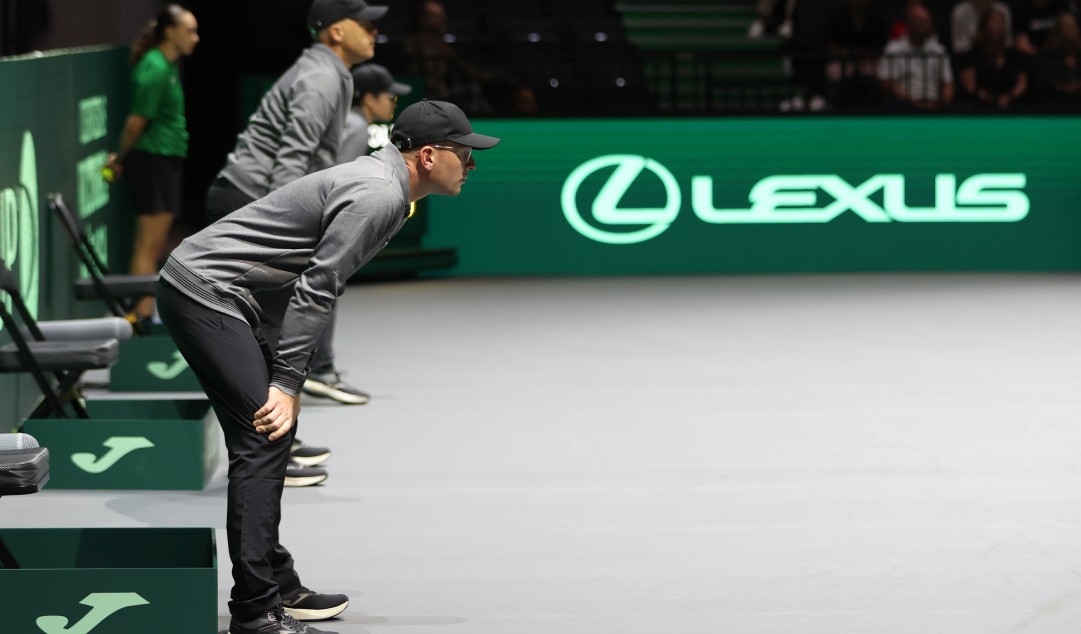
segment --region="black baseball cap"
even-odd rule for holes
[[[452,141],[476,149],[488,149],[499,143],[500,138],[474,133],[467,117],[459,107],[450,102],[423,100],[407,107],[399,115],[393,129],[390,140],[399,150],[407,150],[443,141]]]
[[[388,10],[388,6],[381,6],[369,5],[362,0],[314,0],[309,10],[308,17],[308,27],[316,32],[347,18],[358,20],[375,20],[381,18]]]
[[[358,98],[367,93],[379,94],[385,92],[400,96],[408,95],[412,90],[411,86],[396,82],[390,72],[383,66],[371,63],[366,63],[354,67],[351,72],[353,79],[354,95]]]

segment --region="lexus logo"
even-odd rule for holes
[[[1032,209],[1026,190],[1029,181],[1025,173],[996,173],[974,174],[962,179],[952,173],[938,173],[933,180],[933,206],[913,206],[909,200],[909,184],[906,175],[897,173],[875,174],[854,184],[840,175],[826,173],[805,175],[772,175],[762,178],[750,188],[746,206],[727,208],[715,206],[713,176],[693,175],[690,179],[690,206],[698,220],[710,224],[794,224],[827,223],[849,212],[869,223],[1014,223],[1024,220]],[[589,160],[572,171],[564,183],[561,196],[562,210],[570,226],[587,238],[606,244],[635,244],[659,236],[672,224],[680,212],[682,200],[680,187],[672,173],[655,160],[636,155],[606,155]],[[657,208],[619,207],[621,201],[635,182],[646,170],[662,183],[665,191],[665,206]],[[593,223],[578,208],[580,186],[594,173],[615,166],[614,170],[596,195],[590,210]],[[606,228],[638,227],[628,231],[614,231]]]
[[[677,217],[682,203],[680,188],[675,178],[669,170],[655,160],[636,155],[608,155],[589,160],[578,167],[566,178],[561,195],[563,212],[570,225],[581,234],[596,241],[609,244],[631,244],[643,242],[663,233]],[[660,208],[619,208],[618,204],[630,187],[645,169],[660,179],[666,191],[666,205]],[[620,226],[647,225],[636,230],[623,232],[608,231],[594,226],[586,221],[577,206],[578,191],[584,181],[596,172],[612,166],[616,167],[593,201],[591,215],[599,223],[610,226]]]

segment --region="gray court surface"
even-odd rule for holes
[[[1081,277],[1012,275],[877,275],[582,279],[430,280],[350,287],[343,301],[337,336],[339,361],[350,381],[374,393],[372,404],[353,408],[308,398],[301,417],[300,438],[334,449],[325,486],[285,490],[282,536],[308,586],[353,598],[343,618],[319,626],[342,634],[573,633],[1081,633],[1081,327]],[[213,526],[220,530],[219,625],[226,627],[229,574],[224,531],[224,468],[206,491],[192,493],[47,491],[3,501],[3,526]]]

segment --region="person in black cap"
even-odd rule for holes
[[[300,177],[337,164],[337,155],[346,116],[350,108],[353,91],[350,67],[373,57],[377,31],[372,21],[382,17],[388,11],[386,6],[370,6],[362,0],[313,0],[306,22],[316,42],[304,52],[267,93],[239,136],[234,150],[208,191],[206,209],[208,219],[212,222]],[[321,374],[313,374],[312,383],[318,381],[342,403],[364,404],[370,395],[343,382],[335,368],[333,349],[334,321],[332,316],[312,364]],[[309,486],[327,479],[327,471],[316,466],[330,457],[329,449],[304,445],[298,441],[286,479],[286,486]],[[269,325],[265,336],[272,346],[276,336],[276,329]]]
[[[388,8],[384,6],[370,6],[362,0],[314,0],[308,14],[308,25],[315,41],[278,80],[267,93],[239,136],[234,150],[208,192],[207,215],[212,222],[302,176],[335,165],[343,127],[354,95],[350,67],[374,57],[376,29],[372,21],[383,16]]]
[[[410,86],[395,81],[390,72],[383,66],[372,63],[366,63],[353,68],[352,73],[354,84],[354,98],[353,107],[348,115],[338,158],[340,162],[346,162],[367,154],[386,145],[389,140],[386,125],[368,127],[372,124],[386,124],[393,120],[398,98],[410,94],[412,90]]]
[[[234,582],[230,604],[230,634],[329,634],[298,621],[332,618],[349,606],[347,596],[315,593],[301,584],[288,551],[280,544],[278,530],[285,473],[298,424],[299,394],[312,353],[348,278],[373,257],[409,219],[413,203],[429,195],[458,195],[476,164],[472,152],[496,146],[498,138],[475,133],[460,108],[447,102],[423,101],[407,107],[399,117],[388,146],[368,156],[303,177],[247,205],[188,238],[173,251],[162,270],[157,295],[161,320],[206,392],[223,429],[229,456],[227,535]],[[277,347],[270,346],[263,335],[267,326],[282,325]]]

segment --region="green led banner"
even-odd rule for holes
[[[72,284],[81,271],[71,243],[49,211],[46,197],[55,191],[63,194],[83,220],[91,240],[110,263],[124,263],[116,269],[125,271],[132,238],[134,220],[123,187],[107,185],[99,172],[110,148],[117,142],[125,115],[128,72],[126,47],[102,47],[0,59],[0,86],[6,87],[4,105],[0,113],[0,256],[15,273],[21,292],[33,314],[42,320],[102,315],[105,306],[99,302],[75,302]],[[24,375],[7,374],[0,376],[0,418],[13,427],[40,397],[33,381]],[[8,340],[0,326],[0,342]]]
[[[455,246],[459,251],[457,274],[643,274],[864,271],[1080,270],[1081,262],[1081,118],[1055,117],[796,117],[788,118],[478,121],[475,129],[504,139],[495,149],[475,153],[478,165],[458,198],[432,197],[428,243]]]

